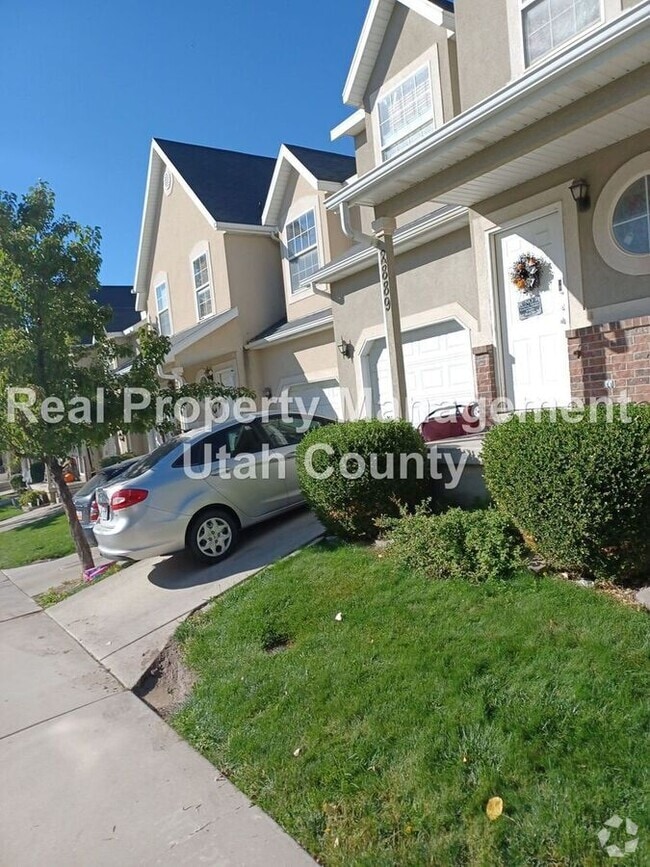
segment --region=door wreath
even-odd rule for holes
[[[539,289],[542,275],[545,265],[543,261],[531,253],[526,253],[519,256],[513,264],[510,270],[510,277],[513,284],[519,292],[526,293],[534,292]]]

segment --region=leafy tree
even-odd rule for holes
[[[210,384],[182,385],[159,378],[158,371],[170,349],[170,341],[148,326],[139,332],[137,351],[128,374],[118,373],[116,362],[128,352],[106,336],[106,327],[112,312],[97,302],[101,234],[98,228],[83,227],[68,217],[55,215],[55,193],[42,181],[21,197],[0,191],[0,447],[44,461],[57,488],[83,569],[93,566],[93,556],[76,516],[70,491],[64,479],[63,463],[73,447],[83,444],[99,446],[118,431],[144,432],[155,427],[167,433],[180,425],[173,408],[179,398],[234,398],[251,392]],[[143,389],[151,398],[149,406],[124,419],[125,396],[129,389]],[[33,406],[11,412],[13,404],[27,404],[31,399],[29,392],[17,394],[9,389],[28,389],[37,398]],[[162,403],[162,417],[156,414]]]

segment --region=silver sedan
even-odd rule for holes
[[[241,530],[299,506],[304,502],[298,483],[295,457],[297,444],[310,429],[332,423],[330,419],[318,417],[307,419],[298,415],[254,416],[244,422],[230,421],[211,428],[182,434],[168,441],[130,467],[115,484],[98,489],[99,520],[94,529],[100,553],[107,558],[126,558],[138,560],[173,553],[186,548],[202,563],[215,563],[227,557],[235,548]]]

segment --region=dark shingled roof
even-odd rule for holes
[[[263,208],[275,166],[275,159],[155,138],[157,143],[212,216],[215,221],[252,225],[260,225]]]
[[[287,144],[286,146],[308,170],[315,177],[320,180],[342,183],[348,179],[356,173],[356,162],[354,157]]]
[[[297,328],[308,327],[317,325],[324,321],[330,320],[332,316],[332,309],[325,309],[288,322],[285,317],[272,325],[254,337],[250,342],[254,342],[272,336],[279,336],[285,333],[290,332]]]
[[[431,0],[434,4],[438,6],[444,10],[449,12],[454,13],[454,4],[453,0]]]
[[[135,298],[132,292],[133,287],[125,285],[106,285],[100,287],[95,296],[100,305],[110,307],[113,313],[112,318],[107,326],[107,333],[121,332],[140,321],[140,313],[135,310]]]

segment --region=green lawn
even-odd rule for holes
[[[12,568],[29,564],[37,561],[61,557],[74,552],[75,548],[70,533],[66,515],[60,515],[46,518],[35,523],[16,528],[0,534],[0,569]]]
[[[639,824],[641,838],[637,854],[626,857],[625,865],[646,863],[650,844],[647,804],[647,769],[650,765],[648,690],[648,615],[564,581],[523,575],[507,583],[428,582],[398,571],[368,548],[318,546],[285,561],[230,592],[178,630],[186,658],[200,677],[192,697],[173,720],[174,727],[325,865],[510,866],[523,865],[600,865],[611,862],[599,848],[596,833],[614,812]],[[491,796],[504,798],[504,816],[491,823],[484,812]]]
[[[0,505],[0,522],[6,519],[13,517],[22,513],[22,510],[9,504],[5,505]]]

